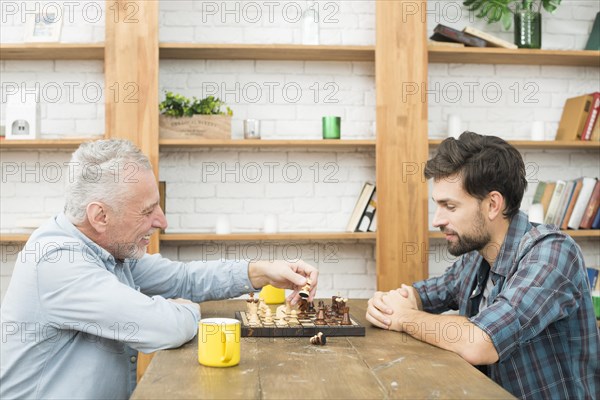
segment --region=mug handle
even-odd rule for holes
[[[225,337],[225,353],[222,357],[221,361],[226,363],[230,361],[233,357],[234,355],[234,351],[235,345],[234,347],[236,333],[235,331],[231,332],[232,331],[226,331],[222,333]]]

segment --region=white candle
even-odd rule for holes
[[[461,120],[459,116],[454,114],[450,114],[448,118],[448,137],[452,137],[456,139],[458,139],[458,138],[462,132],[461,124]]]

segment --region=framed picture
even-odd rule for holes
[[[62,27],[62,13],[60,9],[55,11],[50,11],[37,13],[27,14],[25,36],[24,41],[30,43],[40,43],[57,42],[59,41]]]

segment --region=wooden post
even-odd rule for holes
[[[136,144],[149,158],[153,166],[155,174],[158,178],[159,145],[158,118],[158,70],[159,66],[158,47],[158,1],[106,0],[105,77],[106,138],[126,138]],[[138,380],[146,369],[152,357],[140,353],[138,359]],[[148,251],[153,254],[159,251],[159,237],[157,232],[151,239]]]
[[[427,75],[426,2],[402,0],[376,1],[376,59],[377,127],[376,155],[378,204],[377,209],[378,219],[376,256],[377,260],[377,289],[385,291],[426,278],[428,269],[428,236],[427,207],[428,187],[423,175],[423,167],[428,155],[427,104],[426,91]]]

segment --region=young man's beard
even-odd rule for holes
[[[474,251],[482,250],[491,240],[490,234],[485,229],[483,215],[478,211],[476,219],[474,222],[474,227],[473,232],[460,235],[456,232],[457,241],[454,243],[448,242],[448,252],[454,256],[459,256]]]

